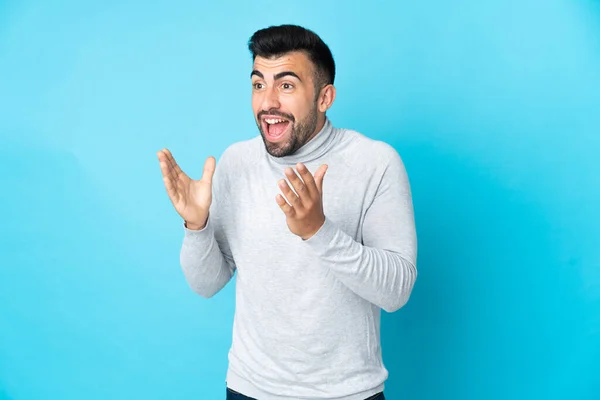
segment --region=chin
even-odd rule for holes
[[[292,146],[289,140],[282,142],[278,142],[274,143],[267,140],[264,135],[260,135],[264,138],[263,139],[267,152],[271,155],[275,157],[283,157],[291,154],[291,150]]]

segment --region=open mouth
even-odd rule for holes
[[[290,121],[282,118],[276,117],[264,117],[262,120],[263,125],[263,129],[269,141],[276,141],[284,137],[287,132],[290,125]]]

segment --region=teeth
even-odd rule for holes
[[[282,119],[265,119],[265,121],[269,124],[274,124],[284,122],[286,121]]]

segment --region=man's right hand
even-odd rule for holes
[[[212,201],[212,180],[216,166],[216,161],[214,157],[208,157],[205,162],[203,174],[201,180],[192,180],[182,171],[168,149],[164,149],[157,152],[164,183],[169,197],[176,210],[185,222],[187,228],[197,230],[203,229],[206,225],[210,206]]]

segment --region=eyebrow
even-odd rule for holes
[[[278,80],[286,76],[291,76],[296,78],[301,82],[302,82],[301,78],[295,73],[291,71],[284,71],[275,75],[273,79]],[[251,73],[251,77],[254,75],[258,76],[259,78],[264,79],[264,75],[259,71],[254,69]]]

